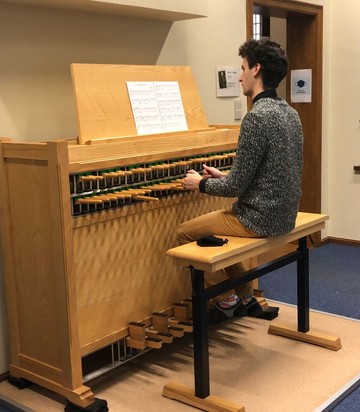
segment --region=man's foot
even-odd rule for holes
[[[246,316],[257,317],[264,312],[261,306],[256,299],[253,297],[245,304],[241,298],[233,307],[227,308],[223,308],[217,303],[213,309],[208,312],[208,319],[210,324],[216,324],[235,317],[241,317]]]
[[[276,318],[278,316],[279,308],[280,307],[271,307],[269,306],[268,308],[262,311],[262,313],[261,313],[256,316],[255,317],[268,320],[272,320]],[[249,316],[251,316],[250,314]]]

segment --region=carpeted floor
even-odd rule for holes
[[[28,408],[21,404],[20,404],[14,399],[9,398],[5,395],[0,393],[0,412],[34,412],[34,410]]]
[[[245,406],[247,412],[319,412],[323,411],[344,412],[360,411],[360,388],[348,394],[350,390],[357,386],[360,378],[360,354],[358,349],[360,345],[360,278],[359,274],[360,248],[333,244],[329,244],[310,251],[310,305],[314,310],[311,314],[311,329],[341,337],[343,348],[337,352],[267,334],[268,321],[248,318],[243,318],[211,330],[210,344],[211,393]],[[87,384],[93,388],[96,397],[107,399],[111,412],[156,412],[163,410],[170,412],[190,411],[195,409],[188,406],[161,396],[163,386],[171,380],[193,387],[193,370],[191,333],[158,351],[154,350]],[[275,322],[296,322],[296,308],[292,306],[296,301],[296,282],[295,265],[291,265],[260,279],[260,287],[266,291],[266,299],[290,303],[272,303],[280,306],[280,316]],[[3,381],[0,385],[0,396],[15,400],[17,405],[36,412],[58,412],[64,410],[64,399],[35,385],[21,391]],[[343,398],[344,394],[348,396],[334,407],[334,398]],[[322,312],[337,314],[342,316],[334,316]]]
[[[311,329],[341,337],[343,348],[336,352],[319,347],[268,334],[268,321],[250,318],[242,318],[211,330],[210,343],[211,393],[212,394],[245,406],[247,412],[265,411],[270,412],[312,412],[348,382],[357,374],[360,361],[359,343],[360,329],[360,321],[315,312],[311,312]],[[193,371],[191,333],[158,351],[152,351],[94,381],[90,384],[94,390],[96,397],[108,400],[110,412],[156,412],[163,410],[170,412],[192,411],[191,407],[161,396],[163,386],[170,381],[175,381],[188,386],[193,387]],[[20,391],[4,381],[0,386],[1,393],[38,412],[58,412],[64,410],[64,400],[36,386]],[[280,315],[276,321],[296,324],[296,307],[280,304]]]
[[[356,319],[360,319],[360,247],[335,244],[336,243],[330,243],[315,249],[310,249],[310,307],[322,311]],[[260,288],[265,290],[266,294],[266,298],[288,303],[296,304],[296,264],[291,264],[259,279],[259,284]]]
[[[333,243],[329,243],[321,247],[310,250],[310,307],[319,310],[360,320],[360,247]],[[296,266],[292,264],[260,279],[259,287],[265,290],[267,298],[289,303],[296,304]],[[360,376],[356,384],[346,393],[346,397],[338,404],[332,408],[326,409],[326,411],[339,412],[360,412]],[[357,372],[360,374],[360,364]]]

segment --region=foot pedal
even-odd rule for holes
[[[185,303],[174,303],[173,306],[174,314],[174,318],[179,321],[181,321],[188,322],[190,319],[190,305],[189,305]]]
[[[170,327],[174,327],[181,328],[183,331],[188,332],[192,332],[193,330],[193,326],[192,322],[178,321],[175,319],[171,318],[170,320],[169,318],[169,329]]]
[[[157,312],[153,312],[152,315],[152,323],[153,329],[159,332],[162,332],[167,333],[168,331],[168,319],[169,315],[167,313]]]
[[[175,337],[183,337],[184,335],[184,329],[179,327],[173,326],[169,326],[169,332]]]
[[[161,339],[159,339],[152,337],[147,337],[146,340],[146,346],[152,348],[156,349],[160,349],[162,347],[162,343]]]
[[[130,322],[129,325],[129,332],[130,336],[126,338],[127,345],[130,347],[141,350],[145,349],[147,345],[146,344],[146,337],[145,330],[146,326],[144,323],[140,322]]]
[[[169,334],[171,333],[157,331],[152,328],[147,328],[146,331],[146,336],[154,338],[159,339],[164,343],[172,343],[173,341],[173,335]]]

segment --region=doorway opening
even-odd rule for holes
[[[272,40],[279,42],[286,50],[290,62],[289,73],[278,91],[279,95],[287,100],[289,104],[297,110],[302,122],[304,134],[304,167],[303,172],[302,195],[300,203],[300,211],[316,213],[321,213],[321,164],[322,120],[322,89],[323,77],[322,73],[323,63],[323,7],[289,0],[247,0],[247,38],[253,38],[254,14],[261,16],[262,21],[269,21],[268,33]],[[292,103],[290,93],[291,70],[299,69],[310,69],[312,74],[312,80],[311,103]],[[316,233],[313,238],[315,245],[319,245],[321,241],[320,233]]]

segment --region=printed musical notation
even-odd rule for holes
[[[188,130],[186,119],[178,82],[174,81],[164,81],[162,82],[127,82],[127,87],[137,131],[139,135],[167,132],[181,131]]]

